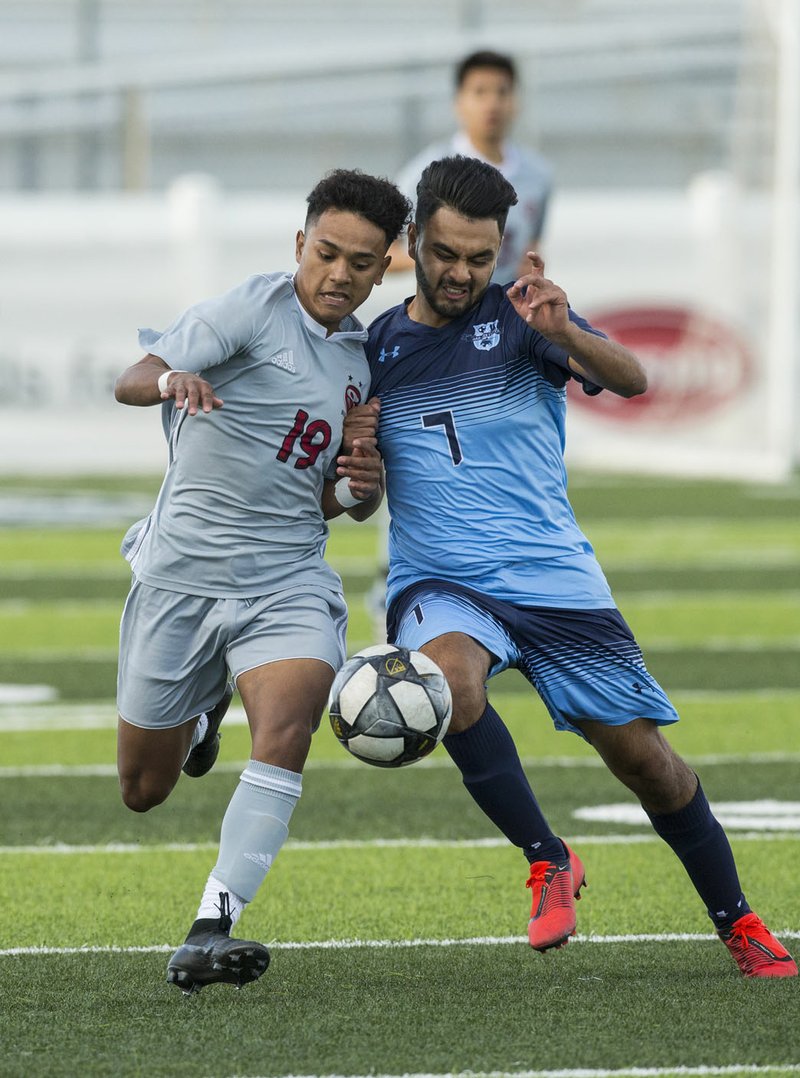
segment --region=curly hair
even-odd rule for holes
[[[415,223],[420,232],[428,220],[441,206],[448,206],[462,216],[471,219],[493,219],[497,222],[500,234],[504,233],[508,211],[518,200],[514,188],[496,168],[478,159],[457,155],[432,161],[424,170],[418,183]]]
[[[374,224],[384,232],[388,248],[408,223],[412,207],[408,200],[390,180],[373,176],[358,170],[337,169],[329,172],[316,185],[307,197],[308,209],[306,219],[306,228],[326,211],[331,209],[355,213]]]

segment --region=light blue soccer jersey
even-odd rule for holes
[[[290,587],[341,589],[339,577],[323,559],[328,533],[320,502],[325,477],[334,475],[346,410],[368,397],[369,373],[364,350],[367,330],[352,316],[330,337],[300,306],[290,273],[256,274],[229,292],[191,307],[163,332],[141,331],[140,344],[173,368],[201,372],[225,404],[211,413],[189,416],[187,410],[168,409],[166,428],[170,444],[169,466],[154,509],[127,552],[137,578],[152,587],[217,598],[265,596]]]
[[[500,285],[491,285],[479,305],[441,329],[411,321],[403,304],[386,312],[371,324],[368,348],[373,394],[381,399],[379,439],[387,470],[387,493],[390,516],[388,602],[415,581],[434,578],[459,583],[482,593],[520,605],[571,608],[613,608],[610,590],[590,544],[578,526],[568,499],[564,461],[567,355],[519,319]],[[571,312],[572,321],[591,331],[590,325]]]

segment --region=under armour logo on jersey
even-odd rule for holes
[[[475,348],[481,350],[491,350],[499,344],[500,338],[499,320],[495,320],[489,323],[473,325],[473,331],[472,342]]]
[[[398,358],[400,350],[399,345],[395,345],[391,352],[386,352],[385,348],[382,348],[378,358],[378,362],[383,363],[387,359],[393,359]]]
[[[293,351],[290,349],[286,349],[277,353],[270,358],[269,362],[291,373],[296,373],[296,367],[293,358]]]

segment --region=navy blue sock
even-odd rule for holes
[[[544,860],[559,860],[565,856],[564,844],[552,832],[538,804],[524,772],[513,740],[503,721],[488,703],[479,721],[464,732],[446,735],[442,743],[461,772],[464,785],[479,807],[512,844],[522,848],[529,861]]]
[[[655,830],[677,854],[708,911],[717,931],[727,931],[737,919],[750,911],[741,888],[733,856],[726,834],[712,813],[699,781],[695,796],[684,808],[669,814],[648,814]]]

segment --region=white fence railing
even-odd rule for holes
[[[680,182],[694,170],[723,164],[743,69],[759,62],[758,40],[746,34],[745,6],[762,0],[647,0],[646,6],[626,0],[584,0],[577,4],[531,3],[510,7],[499,0],[458,0],[432,5],[424,0],[377,4],[357,1],[325,6],[312,0],[258,4],[242,2],[138,4],[131,0],[30,0],[24,5],[0,5],[0,188],[161,188],[173,175],[196,168],[215,169],[227,187],[245,188],[258,181],[273,189],[290,182],[276,149],[284,147],[303,183],[338,154],[339,161],[390,174],[426,141],[450,127],[453,62],[473,49],[489,47],[513,53],[519,64],[526,101],[518,123],[518,136],[558,158],[560,180],[572,186],[595,163],[597,174],[643,184],[648,167]],[[29,57],[21,46],[5,55],[16,34],[29,42]]]

